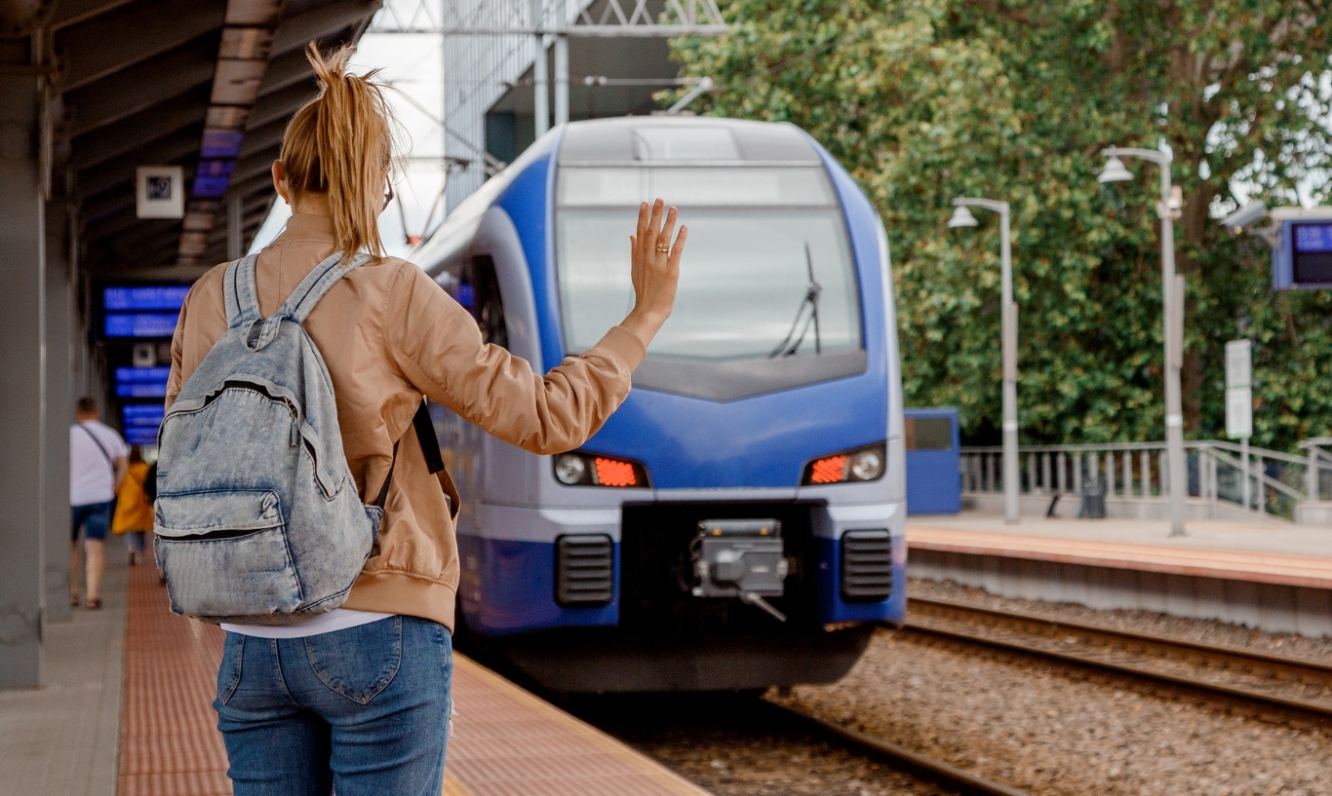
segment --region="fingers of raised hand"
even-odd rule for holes
[[[666,211],[664,223],[661,229],[657,240],[656,251],[663,254],[670,250],[671,242],[677,220],[677,210],[673,205]]]
[[[688,230],[687,226],[681,226],[670,249],[668,263],[668,267],[673,271],[678,270],[680,260],[685,247],[688,235]]]

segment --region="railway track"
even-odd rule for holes
[[[1253,710],[1264,719],[1297,723],[1332,724],[1332,663],[1286,657],[1241,648],[1200,643],[1188,640],[1067,621],[949,601],[911,598],[906,627],[911,631],[1105,670],[1185,690]]]
[[[886,759],[895,765],[965,796],[1031,796],[1028,792],[982,777],[948,763],[838,724],[830,722],[787,706],[769,702],[772,708],[793,720],[812,727],[818,733],[833,736],[843,743],[872,756]]]

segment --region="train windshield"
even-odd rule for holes
[[[652,356],[716,361],[815,356],[861,349],[858,285],[842,214],[828,177],[821,167],[769,166],[575,167],[561,167],[557,185],[557,257],[564,330],[568,351],[591,349],[610,327],[621,321],[632,305],[627,236],[635,228],[638,203],[657,195],[678,206],[690,233],[673,314],[649,348]]]

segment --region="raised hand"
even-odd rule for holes
[[[662,200],[657,198],[652,205],[643,202],[640,207],[636,235],[631,236],[631,276],[635,294],[634,308],[622,324],[637,336],[647,346],[671,313],[676,294],[679,276],[679,265],[687,238],[687,228],[682,225],[675,235],[677,212],[675,207],[666,208]]]

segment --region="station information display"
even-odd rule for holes
[[[1318,219],[1290,219],[1281,221],[1278,246],[1273,248],[1273,287],[1277,289],[1323,289],[1332,288],[1332,218]]]
[[[164,405],[160,402],[153,403],[129,404],[122,407],[122,427],[126,442],[132,445],[153,446],[157,445],[157,434],[164,417]]]
[[[166,389],[170,371],[170,367],[116,367],[115,372],[115,392],[118,398],[163,398],[166,394]]]
[[[179,312],[189,288],[189,286],[169,284],[105,287],[102,294],[103,329],[104,337],[122,339],[153,339],[168,338],[173,335]]]

